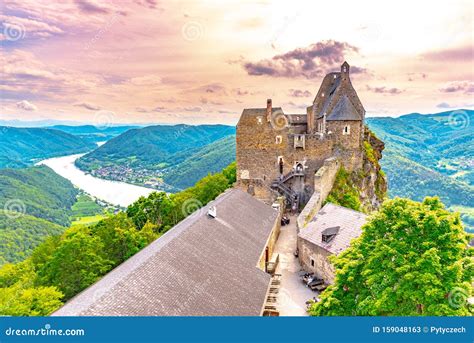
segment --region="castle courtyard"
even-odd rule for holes
[[[279,255],[279,262],[276,271],[277,274],[281,274],[281,283],[280,290],[277,302],[277,307],[281,316],[307,316],[306,307],[306,302],[319,294],[313,291],[302,283],[300,278],[301,268],[297,257],[294,256],[297,238],[296,216],[290,216],[290,224],[281,227],[280,234],[275,246],[275,253]]]

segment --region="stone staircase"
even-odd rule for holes
[[[278,191],[280,194],[284,195],[289,203],[290,203],[292,208],[299,209],[299,194],[297,193],[285,184],[286,182],[295,177],[304,177],[304,173],[302,171],[292,170],[284,176],[274,180],[271,185],[271,188]]]

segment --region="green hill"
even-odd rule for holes
[[[71,207],[75,204],[78,191],[69,181],[53,172],[49,167],[42,166],[19,169],[0,169],[0,265],[6,262],[17,262],[23,260],[40,243],[47,237],[62,233],[69,224],[72,213]]]
[[[178,188],[183,189],[191,186],[209,173],[215,173],[221,170],[235,160],[235,135],[231,135],[209,144],[203,147],[176,165],[169,168],[164,171],[164,181],[168,184],[172,185]]]
[[[45,166],[39,166],[22,169],[0,169],[0,209],[10,209],[15,210],[65,226],[70,224],[69,218],[71,214],[70,208],[75,202],[78,191],[69,181],[53,172],[51,169]]]
[[[385,143],[386,148],[381,161],[382,166],[388,177],[389,185],[389,197],[407,197],[420,201],[426,196],[439,196],[444,203],[451,208],[461,212],[463,221],[471,230],[474,226],[474,174],[472,170],[472,161],[474,157],[474,132],[473,128],[474,118],[474,111],[466,110],[461,110],[431,114],[410,114],[395,118],[367,118],[368,125]]]
[[[139,129],[132,129],[112,139],[105,144],[76,161],[76,165],[81,169],[90,172],[95,176],[150,186],[174,192],[193,184],[208,173],[220,170],[231,162],[235,157],[235,127],[220,125],[203,125],[197,126],[181,125],[173,126],[152,126]],[[234,137],[227,140],[220,140],[230,136]]]
[[[15,168],[33,164],[41,159],[70,154],[83,153],[93,149],[97,146],[92,142],[59,130],[40,128],[26,128],[0,127],[0,168],[10,167]]]

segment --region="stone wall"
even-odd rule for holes
[[[269,237],[268,238],[267,243],[264,249],[261,254],[258,264],[258,268],[259,268],[264,271],[266,271],[266,252],[268,249],[268,254],[269,262],[272,258],[276,242],[280,233],[281,227],[281,222],[282,208],[277,218],[272,220],[274,220],[274,221],[272,230]]]
[[[300,264],[305,271],[313,273],[320,278],[321,278],[327,283],[333,283],[334,279],[334,266],[330,263],[329,258],[332,254],[326,250],[312,243],[302,239],[298,237],[298,243],[299,255],[298,257]],[[314,262],[314,266],[311,265],[311,258]]]
[[[337,172],[339,170],[341,162],[336,157],[332,157],[325,160],[323,165],[316,173],[314,177],[314,192],[310,199],[297,218],[297,227],[298,231],[304,228],[309,221],[317,214],[328,195],[330,193],[334,183]]]
[[[360,166],[361,150],[359,137],[361,133],[360,129],[362,122],[355,121],[350,123],[351,127],[351,135],[342,136],[343,122],[332,124],[333,133],[324,135],[316,134],[305,134],[305,148],[294,148],[295,128],[286,126],[282,128],[275,127],[262,116],[243,114],[237,126],[237,145],[236,150],[237,172],[237,187],[254,194],[258,198],[268,203],[272,202],[277,195],[271,188],[271,183],[280,176],[279,158],[283,158],[283,174],[289,173],[297,163],[303,163],[305,172],[303,204],[309,200],[314,191],[315,174],[323,165],[325,160],[332,156],[339,156],[348,171]]]

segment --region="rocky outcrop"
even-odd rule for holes
[[[387,192],[387,183],[385,175],[381,168],[379,161],[382,157],[382,152],[384,148],[384,143],[379,139],[366,127],[364,134],[363,146],[364,150],[362,170],[358,173],[356,183],[359,189],[360,195],[360,199],[363,209],[368,212],[378,209],[386,196]]]

